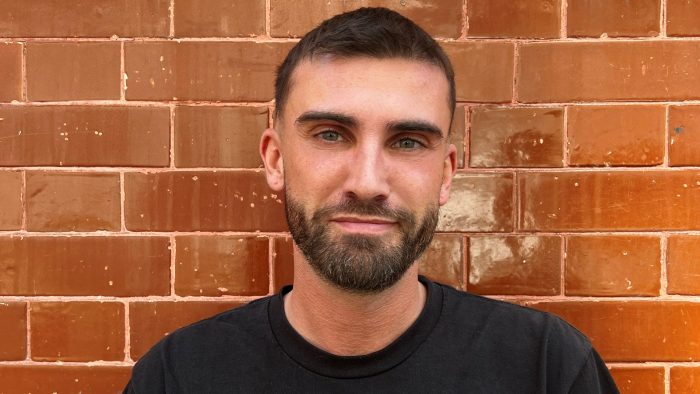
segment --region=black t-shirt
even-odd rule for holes
[[[282,296],[292,288],[286,287],[281,294],[261,299],[178,330],[157,343],[135,366],[125,393],[298,393],[372,393],[376,392],[425,393],[618,393],[606,367],[585,336],[558,318],[546,313],[458,291],[420,277],[428,290],[426,304],[415,323],[394,342],[382,350],[363,356],[336,356],[320,350],[306,341],[291,327],[284,313]]]

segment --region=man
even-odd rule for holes
[[[401,15],[385,9],[362,9],[331,18],[306,35],[294,48],[280,67],[276,84],[276,127],[265,131],[259,144],[270,188],[285,192],[287,220],[295,243],[294,286],[285,288],[279,295],[264,298],[180,330],[165,338],[136,364],[127,392],[462,392],[485,393],[608,393],[617,391],[603,362],[582,334],[551,315],[457,291],[419,277],[415,261],[427,247],[435,230],[439,206],[447,202],[456,165],[456,151],[448,138],[455,102],[454,76],[449,60],[429,35]]]

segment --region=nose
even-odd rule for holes
[[[348,176],[345,188],[345,193],[347,197],[368,201],[372,200],[377,201],[382,201],[388,198],[390,191],[388,179],[389,176],[386,159],[383,155],[382,149],[378,145],[366,143],[357,147],[357,149],[350,163],[348,163]]]

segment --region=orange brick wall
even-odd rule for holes
[[[78,7],[65,0],[8,0],[0,3],[0,392],[118,392],[128,378],[131,365],[158,339],[179,326],[274,292],[291,278],[291,243],[285,231],[282,197],[267,189],[257,151],[258,137],[271,121],[274,69],[300,35],[328,16],[363,5],[386,5],[414,19],[442,43],[456,66],[458,106],[454,136],[461,156],[452,199],[441,213],[438,236],[420,264],[424,274],[456,287],[560,314],[592,338],[624,393],[693,393],[700,387],[700,0],[355,0],[351,1],[215,0],[91,0]]]

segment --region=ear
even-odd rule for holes
[[[268,128],[262,134],[260,142],[260,153],[265,169],[267,182],[270,188],[276,191],[281,191],[284,187],[284,171],[280,136],[276,130],[272,128]]]
[[[439,205],[441,206],[447,203],[450,193],[452,181],[453,177],[456,172],[457,167],[456,148],[454,144],[450,144],[446,155],[443,164],[443,174],[439,197]]]

